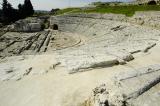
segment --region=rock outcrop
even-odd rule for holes
[[[45,74],[49,72],[51,70],[55,69],[56,67],[56,66],[60,65],[60,63],[56,61],[56,59],[51,55],[36,55],[38,56],[30,55],[26,56],[28,55],[24,56],[17,56],[7,57],[3,59],[1,59],[0,64],[1,62],[0,67],[1,71],[0,72],[0,79],[1,81],[5,81],[12,80],[17,81],[22,79],[29,75],[36,75]]]
[[[149,105],[159,106],[160,103],[159,100],[160,77],[160,65],[153,65],[151,66],[150,66],[142,68],[127,72],[116,75],[112,80],[106,84],[100,85],[102,86],[97,87],[93,90],[93,94],[86,104],[89,103],[91,104],[88,106],[151,106]]]
[[[43,22],[42,20],[35,18],[30,18],[26,19],[20,20],[11,25],[10,24],[7,28],[8,31],[21,32],[34,32],[41,31],[41,26]]]
[[[1,43],[0,52],[1,50],[0,54],[0,57],[4,57],[16,55],[28,54],[32,54],[39,53],[40,51],[43,47],[47,37],[48,37],[49,33],[49,31],[42,31],[44,32],[32,33],[25,33],[21,34],[23,33],[12,32],[8,32],[4,34],[0,37],[1,42],[0,45]]]
[[[160,28],[160,12],[158,11],[151,11],[147,12],[136,12],[133,17],[130,18],[128,22],[134,23],[135,24],[139,24],[145,26],[147,26],[155,28]]]

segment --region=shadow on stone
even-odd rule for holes
[[[58,30],[58,25],[57,24],[53,24],[52,28],[54,29],[52,30]]]

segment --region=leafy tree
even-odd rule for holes
[[[2,23],[2,10],[0,8],[0,23]]]
[[[52,9],[50,12],[50,14],[56,14],[58,10],[59,11],[61,9],[57,8],[56,9]]]
[[[18,10],[14,9],[10,3],[8,3],[8,16],[7,14],[9,21],[10,22],[14,22],[18,20],[19,19],[19,15]]]
[[[25,12],[24,6],[21,4],[19,4],[18,7],[19,18],[22,19],[26,17]]]
[[[34,14],[34,10],[32,4],[30,0],[26,0],[24,1],[23,10],[25,10],[25,14],[26,18],[28,16],[30,16]]]
[[[23,5],[21,4],[18,5],[18,10],[13,8],[11,4],[6,0],[3,0],[2,9],[2,14],[0,20],[1,18],[0,22],[1,20],[3,24],[7,24],[17,21],[17,20],[25,18],[34,14],[34,10],[30,0],[25,0]]]
[[[2,13],[3,17],[7,15],[8,7],[8,1],[7,0],[3,0],[2,9]]]
[[[7,0],[3,0],[2,9],[2,19],[3,23],[8,24],[10,21],[9,17],[10,18],[9,16],[11,14],[9,12],[11,11],[12,7],[8,2]]]

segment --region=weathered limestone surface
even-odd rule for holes
[[[0,37],[0,42],[1,40],[0,45],[1,45],[0,48],[0,57],[12,56],[14,55],[31,54],[35,54],[35,53],[40,51],[41,47],[44,46],[43,44],[47,37],[49,32],[47,31],[42,31],[44,32],[32,33],[22,33],[12,32],[8,32],[4,34]]]
[[[141,24],[139,25],[149,26],[155,28],[160,28],[160,11],[151,11],[147,12],[136,12],[133,17],[129,18],[129,22],[134,23]]]
[[[22,55],[26,55],[41,54],[45,52],[47,53],[51,53],[55,56],[58,63],[61,63],[61,66],[65,67],[68,72],[72,73],[89,70],[96,68],[102,68],[120,64],[126,64],[130,61],[134,59],[134,54],[138,52],[142,52],[146,53],[158,43],[160,34],[159,30],[149,28],[140,26],[125,22],[122,22],[123,16],[115,15],[112,21],[112,14],[106,14],[102,15],[98,14],[75,14],[73,15],[68,15],[53,17],[51,17],[51,25],[57,24],[59,31],[44,31],[36,33],[28,33],[8,32],[0,36],[1,44],[0,51],[1,49],[0,56],[4,58],[8,56]],[[38,27],[33,24],[34,29]],[[31,67],[26,67],[29,68]]]
[[[3,59],[1,59],[0,64],[0,80],[3,81],[13,80],[16,81],[20,80],[29,75],[38,75],[45,74],[52,70],[58,65],[60,65],[60,63],[56,61],[56,57],[55,59],[52,55],[35,55],[37,56],[31,55],[27,55],[25,56],[17,56],[7,57]]]
[[[57,23],[58,27],[58,31],[44,31],[36,33],[26,33],[8,32],[4,34],[0,37],[1,43],[0,51],[0,56],[4,58],[4,57],[16,55],[29,55],[47,53],[52,53],[56,57],[56,61],[68,71],[68,73],[72,73],[89,70],[96,68],[102,68],[120,64],[122,65],[134,59],[134,53],[141,52],[146,53],[158,43],[160,34],[159,30],[149,28],[125,22],[124,21],[125,16],[108,14],[101,15],[99,14],[74,14],[72,15],[65,15],[61,16],[51,17],[51,26]],[[34,23],[32,27],[37,28]],[[14,65],[17,61],[13,61]],[[12,66],[7,68],[13,68]],[[31,67],[27,67],[28,70]],[[1,66],[3,67],[3,63]]]
[[[141,25],[148,26],[156,28],[160,28],[160,20],[159,22],[160,12],[158,11],[138,11],[131,17],[126,17],[125,15],[117,14],[100,14],[96,13],[84,14],[78,13],[80,14],[69,14],[61,17],[79,17],[83,18],[98,19],[110,20],[124,22],[128,22],[133,24],[137,24]],[[54,22],[54,24],[58,21],[54,20],[54,17],[51,17],[50,22],[51,20],[51,24],[52,26]]]
[[[44,22],[42,20],[34,18],[30,18],[26,19],[20,20],[11,25],[8,26],[7,30],[17,32],[34,32],[41,31],[41,24]]]
[[[80,106],[77,104],[84,104],[82,106],[159,106],[160,102],[159,97],[160,99],[160,65],[158,64],[160,60],[158,56],[160,48],[159,41],[160,31],[157,29],[146,27],[148,25],[140,25],[134,24],[124,16],[118,15],[106,14],[102,15],[98,14],[75,14],[71,15],[67,15],[54,17],[51,17],[51,27],[58,25],[58,31],[48,30],[35,33],[9,32],[5,32],[0,33],[0,57],[1,55],[0,64],[0,93],[1,91],[0,99],[0,105],[5,106],[9,106],[13,105],[20,106],[25,105],[38,106],[42,105],[51,106]],[[83,103],[82,102],[89,96],[88,90],[89,91],[94,87],[93,93],[89,99]],[[67,74],[70,73],[75,73],[90,70],[94,69],[96,71],[74,74]],[[34,28],[38,27],[34,24],[32,24]],[[134,59],[136,60],[129,63],[127,63]],[[145,64],[150,64],[145,68]],[[118,65],[120,66],[112,67],[114,65]],[[96,87],[98,85],[103,84],[103,85]],[[156,65],[149,65],[152,63]],[[124,70],[126,69],[132,69],[130,70]],[[32,76],[34,75],[40,75],[38,76]],[[31,23],[36,23],[35,21]],[[154,22],[158,21],[158,19]],[[136,68],[141,67],[143,68]]]
[[[134,70],[116,75],[115,78],[112,79],[111,83],[109,82],[106,84],[101,85],[101,86],[94,89],[92,99],[88,99],[90,100],[87,102],[92,103],[89,105],[96,106],[148,106],[152,105],[155,106],[159,106],[160,102],[159,100],[160,94],[159,96],[160,84],[159,86],[160,78],[160,65],[153,65],[151,66],[150,66]]]
[[[139,52],[146,52],[150,49],[156,45],[156,43],[159,39],[159,34],[160,36],[159,30],[157,30],[128,23],[124,22],[126,18],[124,17],[126,16],[107,14],[109,15],[91,14],[73,14],[71,15],[56,16],[50,18],[51,24],[51,26],[55,24],[58,25],[59,30],[63,32],[68,32],[75,33],[81,35],[83,35],[86,39],[85,43],[82,45],[78,47],[70,49],[69,48],[65,50],[60,51],[61,54],[60,59],[65,60],[64,64],[70,68],[68,69],[72,71],[70,72],[76,72],[79,70],[83,70],[92,68],[96,66],[98,67],[102,67],[110,65],[120,64],[124,64],[128,61],[134,59],[133,55],[132,54]]]

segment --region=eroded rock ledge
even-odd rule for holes
[[[153,65],[146,67],[119,74],[115,76],[112,80],[113,81],[107,82],[107,83],[95,88],[93,91],[93,93],[89,100],[85,101],[84,106],[151,106],[151,105],[155,106],[159,106],[160,102],[159,100],[160,94],[159,96],[160,84],[160,65]]]

